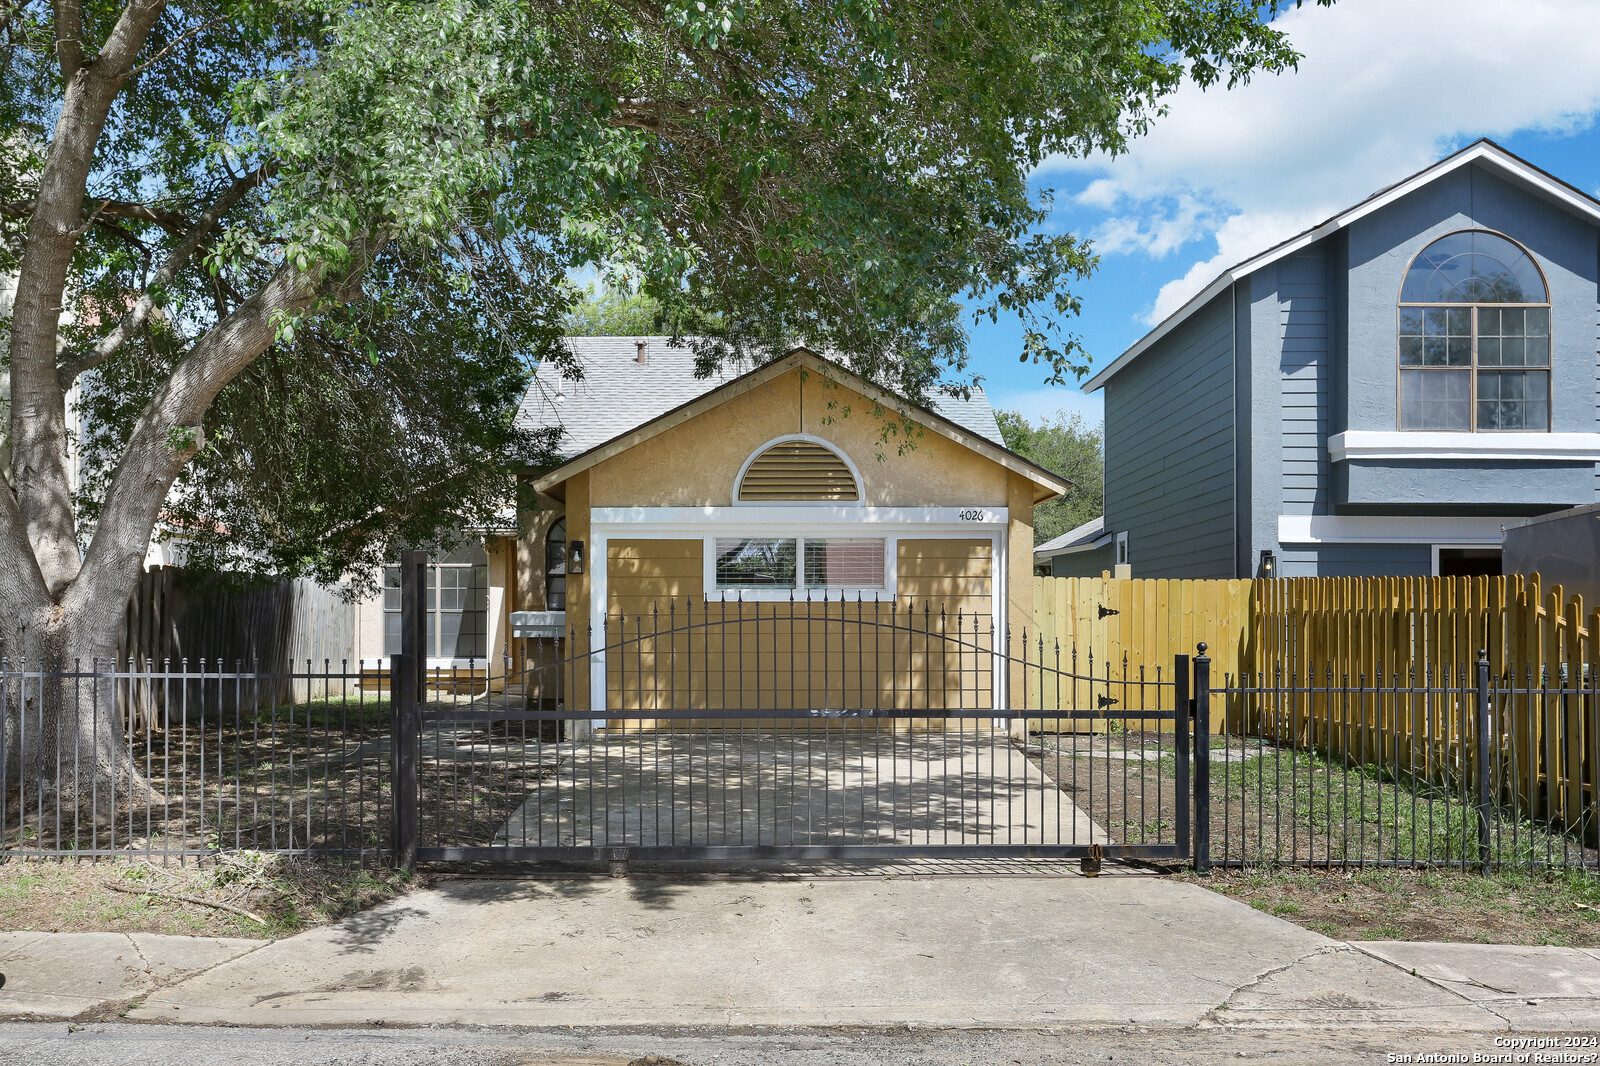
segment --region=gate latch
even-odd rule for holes
[[[1088,877],[1098,877],[1101,871],[1103,855],[1101,844],[1091,844],[1087,852],[1080,860],[1082,875]]]
[[[1120,702],[1117,699],[1106,695],[1102,695],[1097,698],[1098,709],[1103,710],[1116,705]]]
[[[1112,609],[1108,608],[1101,603],[1098,607],[1098,615],[1099,619],[1103,619],[1109,616],[1117,615],[1121,612],[1117,609]]]

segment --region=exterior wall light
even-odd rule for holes
[[[1260,559],[1258,573],[1259,578],[1272,578],[1276,576],[1276,562],[1274,552],[1270,549],[1263,549],[1260,553]]]
[[[570,540],[567,546],[566,573],[580,575],[584,573],[585,555],[584,541],[579,540]]]

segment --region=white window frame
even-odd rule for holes
[[[769,533],[720,532],[703,538],[704,579],[703,591],[706,601],[749,602],[785,602],[789,600],[819,602],[843,600],[853,602],[893,601],[897,594],[897,574],[898,538],[868,530],[848,533],[831,532],[826,534],[812,532],[775,536]],[[770,586],[722,588],[716,582],[716,540],[742,537],[797,540],[796,584],[788,587]],[[880,587],[852,586],[806,586],[803,582],[805,541],[810,540],[825,540],[845,537],[856,539],[882,539],[884,544],[884,585]]]
[[[1131,565],[1129,557],[1129,535],[1127,531],[1120,531],[1116,535],[1114,554],[1113,559],[1114,565]]]
[[[495,633],[495,622],[502,607],[501,590],[494,583],[494,560],[485,541],[482,545],[487,557],[486,566],[488,600],[485,610],[485,624],[486,656],[479,658],[432,655],[433,648],[424,649],[425,668],[430,669],[488,669],[497,656],[492,646]],[[394,613],[385,606],[387,568],[397,565],[398,559],[379,568],[379,592],[376,598],[379,648],[386,644],[387,616]],[[480,564],[443,563],[430,554],[426,567],[433,577],[434,585],[431,602],[424,604],[424,613],[436,617],[441,613],[438,607],[439,589],[439,570],[444,567],[464,568]],[[392,657],[386,652],[380,656],[358,660],[363,669],[391,669]],[[429,600],[426,576],[421,591],[424,599]],[[439,631],[439,623],[435,620],[436,636]]]
[[[904,539],[987,539],[991,545],[991,624],[995,633],[1004,633],[1009,606],[1008,507],[978,505],[967,507],[877,507],[858,504],[797,503],[694,507],[598,507],[590,511],[589,624],[593,633],[605,632],[608,592],[609,540],[701,540],[704,554],[704,589],[709,599],[737,591],[743,600],[786,600],[800,589],[716,590],[714,540],[718,537],[882,537],[885,541],[885,589],[861,590],[863,602],[892,601],[898,593],[898,543]],[[597,712],[604,712],[607,680],[605,651],[597,648],[590,661],[590,683]],[[1009,673],[1005,667],[1005,650],[995,649],[994,709],[1001,712],[1007,707]],[[597,713],[590,725],[603,730],[607,719]],[[855,590],[838,590],[853,600]]]

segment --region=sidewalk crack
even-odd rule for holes
[[[151,975],[154,979],[153,966],[131,934],[123,932],[123,936],[140,960],[143,970]]]
[[[1349,945],[1338,943],[1321,945],[1283,964],[1269,968],[1247,982],[1236,987],[1215,1007],[1208,1010],[1204,1016],[1204,1020],[1210,1022],[1219,1021],[1219,1012],[1225,1011],[1239,996],[1259,986],[1270,978],[1283,973],[1317,956],[1334,953],[1348,949]]]
[[[1347,947],[1367,957],[1375,960],[1460,999],[1465,1002],[1477,1005],[1477,1001],[1440,981],[1424,975],[1411,968],[1406,967],[1353,943],[1347,943]],[[1496,989],[1490,989],[1494,991],[1503,991]]]

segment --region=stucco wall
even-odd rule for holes
[[[850,457],[862,477],[864,503],[877,506],[1006,506],[1009,501],[1006,469],[937,434],[924,431],[908,440],[899,435],[899,424],[875,415],[872,402],[844,386],[796,371],[754,388],[591,468],[593,506],[727,506],[733,502],[734,482],[743,463],[762,443],[784,434],[805,433],[824,438]],[[896,433],[886,443],[882,436],[887,427]]]

